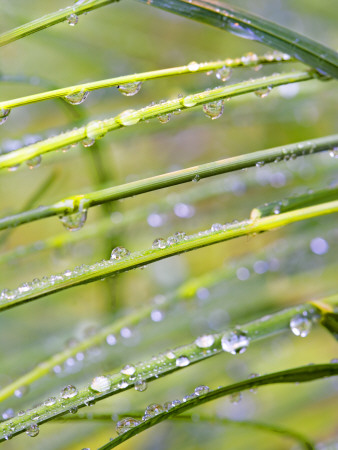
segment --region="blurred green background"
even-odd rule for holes
[[[119,338],[116,347],[103,346],[88,353],[84,361],[76,364],[66,363],[59,374],[53,373],[33,385],[25,396],[2,402],[0,414],[27,408],[58,392],[67,384],[82,385],[94,376],[191,341],[200,334],[221,330],[301,302],[335,293],[337,286],[338,217],[332,215],[289,226],[270,233],[235,240],[162,261],[117,277],[67,290],[3,313],[0,318],[0,386],[4,386],[52,354],[61,350],[71,338],[81,339],[90,332],[174,289],[187,280],[223,266],[248,268],[250,275],[245,281],[235,276],[212,288],[200,291],[194,299],[172,308],[161,322],[146,321],[134,328],[130,339]],[[331,134],[336,131],[338,94],[334,82],[322,83],[314,79],[291,90],[274,89],[266,99],[260,99],[251,94],[226,101],[223,117],[211,122],[200,109],[176,116],[165,125],[155,120],[109,133],[99,144],[87,149],[79,145],[65,153],[60,151],[44,155],[41,166],[30,171],[24,163],[16,172],[2,172],[0,183],[1,217],[19,211],[44,181],[54,173],[54,181],[41,195],[36,204],[48,204],[67,196],[236,155]],[[125,0],[81,16],[75,28],[63,23],[0,48],[0,100],[6,100],[57,87],[185,64],[239,57],[250,51],[261,55],[268,51],[267,47],[132,1]],[[150,193],[89,210],[87,226],[112,215],[110,232],[50,251],[40,251],[1,263],[0,288],[15,288],[21,283],[109,257],[112,248],[121,245],[132,251],[150,247],[153,240],[180,230],[190,234],[215,224],[248,218],[252,208],[263,203],[337,183],[338,160],[324,153],[217,177],[219,194],[198,203],[188,202],[194,190],[202,191],[216,181],[211,179]],[[142,395],[130,391],[103,401],[90,410],[117,413],[144,408],[151,402],[161,403],[189,394],[199,383],[214,387],[246,378],[253,372],[261,374],[313,362],[324,363],[337,356],[337,345],[324,329],[315,329],[305,340],[297,338],[290,333],[255,344],[242,356],[221,355],[152,383]],[[115,87],[93,92],[81,106],[70,106],[61,100],[51,100],[14,109],[8,120],[0,129],[0,149],[22,146],[27,135],[50,136],[91,120],[111,117],[126,109],[135,108],[220,85],[215,75],[193,74],[146,82],[136,97],[124,97]],[[318,441],[329,441],[337,432],[337,382],[329,379],[308,384],[264,387],[255,394],[244,393],[242,401],[234,406],[226,398],[206,405],[204,411],[239,420],[259,420],[292,428]],[[290,440],[256,430],[197,423],[170,423],[158,426],[123,444],[123,449],[266,449],[285,449],[296,448]],[[338,39],[336,2],[260,0],[253,2],[241,0],[236,5],[309,36],[335,49]],[[113,423],[49,423],[42,426],[38,438],[32,439],[23,435],[3,444],[4,449],[66,449],[97,448],[115,435]],[[0,7],[0,33],[70,4],[60,0],[54,2],[2,0]],[[56,217],[28,224],[1,235],[1,253],[61,233],[68,234]],[[258,72],[249,68],[234,69],[230,83],[300,67],[296,64],[266,66]],[[121,228],[117,222],[132,210],[142,207],[146,213],[144,217]],[[324,254],[315,254],[313,240],[317,238],[325,239],[329,247]],[[162,213],[160,206],[166,197],[177,206]],[[253,263],[264,260],[267,270],[259,274]],[[186,216],[177,207],[181,202],[188,206]],[[4,81],[7,76],[21,76],[20,81]]]

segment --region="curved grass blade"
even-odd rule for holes
[[[328,150],[338,145],[338,134],[315,139],[246,154],[176,171],[97,191],[82,195],[73,196],[59,201],[51,205],[40,207],[0,219],[0,230],[49,217],[67,215],[80,212],[91,207],[156,190],[210,177],[255,166],[264,162],[265,164],[277,161],[308,155]]]
[[[211,2],[200,0],[150,0],[138,0],[176,14],[210,25],[223,29],[241,37],[252,40],[256,40],[268,46],[289,54],[304,63],[314,68],[322,74],[338,78],[338,53],[331,49],[296,32],[282,26],[229,5],[215,1]]]
[[[277,74],[243,82],[232,85],[219,87],[161,103],[148,106],[138,110],[127,110],[115,117],[99,121],[93,121],[74,130],[63,133],[56,136],[0,156],[0,169],[9,168],[40,155],[80,142],[87,138],[94,139],[100,139],[108,132],[116,130],[127,126],[131,126],[143,121],[155,118],[160,115],[172,113],[178,111],[190,110],[207,103],[253,92],[261,89],[270,88],[286,84],[310,80],[314,78],[314,74],[309,71],[296,71],[294,72]]]
[[[167,411],[161,413],[147,420],[140,422],[142,423],[120,435],[108,443],[98,448],[98,450],[108,450],[114,448],[134,436],[173,416],[189,410],[193,408],[204,404],[210,401],[238,392],[266,385],[286,383],[298,383],[311,381],[327,377],[338,375],[338,364],[333,363],[329,364],[324,364],[301,367],[282,371],[260,376],[227,386],[219,388],[206,394],[188,400]],[[311,442],[306,442],[305,448],[310,449],[314,448]]]
[[[239,421],[216,416],[198,413],[198,423],[200,424],[207,423],[221,425],[232,426],[245,429],[251,428],[255,430],[260,430],[278,434],[282,436],[296,440],[303,448],[310,450],[315,450],[314,444],[305,436],[300,433],[278,425],[274,425],[255,421]],[[55,422],[61,421],[65,423],[71,423],[75,421],[89,421],[112,422],[112,413],[83,413],[79,413],[71,416],[69,415],[61,417]],[[165,419],[176,421],[195,422],[193,414],[184,413],[168,417]],[[127,417],[132,417],[140,421],[144,412],[137,411],[124,414],[114,415],[114,420],[120,420]]]
[[[37,32],[61,22],[65,21],[69,15],[73,14],[80,15],[109,4],[120,0],[89,0],[85,2],[76,2],[73,6],[69,6],[52,13],[50,13],[42,17],[8,31],[0,35],[0,47],[34,33]]]
[[[70,398],[57,397],[52,405],[43,403],[32,409],[0,424],[0,442],[8,438],[21,433],[32,423],[32,417],[37,425],[61,416],[76,408],[80,408],[134,387],[134,379],[130,380],[120,372],[105,375],[109,381],[110,386],[105,392],[97,392],[91,389],[90,385],[78,390],[76,395]],[[165,354],[160,354],[148,360],[135,365],[136,373],[138,377],[147,382],[152,381],[187,367],[176,364],[176,360],[183,356],[188,359],[190,365],[198,363],[223,352],[221,341],[224,332],[211,335],[213,339],[212,349],[209,353],[202,349],[194,342],[177,348]],[[285,331],[290,331],[290,321],[294,315],[304,313],[315,319],[322,316],[322,310],[312,303],[302,305],[286,309],[246,324],[241,325],[241,330],[245,332],[250,343]],[[319,376],[329,376],[338,372],[338,364],[328,364],[322,366],[318,373],[314,373],[315,366],[305,366],[309,370],[301,374],[297,373],[289,374],[290,381],[304,381],[315,379]],[[243,383],[248,389],[260,385],[256,378],[237,384],[234,390],[229,389],[229,394],[243,389]],[[270,379],[267,375],[262,377],[262,384],[273,382],[283,382],[283,374],[279,374],[277,378]],[[324,299],[328,306],[337,305],[337,296]]]
[[[25,283],[12,291],[6,289],[2,291],[0,299],[0,312],[50,294],[79,285],[88,283],[139,267],[179,254],[242,236],[263,232],[295,222],[338,212],[338,201],[334,201],[277,215],[270,216],[253,221],[249,220],[225,225],[221,231],[208,230],[176,240],[175,244],[167,244],[166,248],[153,248],[143,251],[132,253],[120,259],[103,260],[90,266],[83,265],[73,270],[67,270],[63,273],[29,283]]]

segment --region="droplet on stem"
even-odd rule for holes
[[[224,111],[224,100],[220,100],[205,104],[203,106],[203,110],[206,116],[212,119],[212,120],[217,119],[222,116],[222,115]]]
[[[123,95],[128,96],[132,96],[137,94],[140,90],[142,86],[142,81],[139,81],[135,82],[125,83],[117,86],[117,88]]]
[[[63,98],[69,103],[73,105],[78,105],[84,102],[88,96],[89,94],[89,92],[84,90],[80,90],[80,91],[75,92],[68,95]]]
[[[222,338],[221,342],[222,348],[225,351],[235,355],[236,354],[245,352],[250,342],[249,338],[246,333],[238,329],[234,329],[236,330],[231,330],[225,333]]]
[[[7,108],[0,108],[0,125],[5,123],[8,118],[9,114],[10,114],[11,110]]]
[[[67,21],[70,26],[74,26],[78,23],[78,19],[79,19],[77,15],[75,14],[69,14],[71,15],[67,16]]]

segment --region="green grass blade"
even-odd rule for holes
[[[2,291],[0,301],[0,312],[30,301],[40,298],[59,291],[98,280],[161,260],[172,256],[239,237],[267,231],[295,222],[338,212],[338,200],[281,214],[270,216],[253,221],[251,220],[225,225],[223,230],[214,232],[210,230],[185,237],[178,242],[165,248],[153,248],[146,250],[132,253],[122,259],[105,260],[89,266],[84,265],[73,270],[66,270],[63,274],[53,275],[46,280],[37,280],[31,283],[26,283],[12,291],[6,289]]]
[[[292,56],[322,73],[338,79],[338,53],[333,50],[294,31],[262,18],[224,3],[213,2],[209,2],[201,0],[153,0],[149,3],[148,0],[138,0],[140,1],[200,22],[217,27],[244,38],[258,41],[262,43]]]
[[[62,199],[51,205],[43,206],[0,219],[0,230],[53,216],[69,215],[91,207],[157,190],[197,180],[252,167],[277,161],[281,161],[285,158],[294,158],[328,150],[338,145],[338,134],[324,137],[251,153],[212,162],[168,173],[89,193]]]
[[[92,0],[84,3],[67,7],[46,15],[42,17],[8,31],[0,35],[0,47],[27,36],[64,21],[66,21],[68,16],[72,14],[80,15],[101,7],[117,1],[119,0]]]

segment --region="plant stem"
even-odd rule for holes
[[[223,29],[243,38],[255,40],[293,56],[297,59],[315,68],[322,73],[328,74],[338,79],[338,54],[333,50],[294,31],[262,18],[232,6],[222,3],[215,4],[204,0],[150,0],[139,0],[142,2],[197,21]]]
[[[128,110],[123,112],[117,116],[101,121],[95,121],[74,130],[69,131],[14,151],[0,156],[0,169],[9,168],[40,155],[77,143],[87,138],[100,138],[106,133],[127,126],[135,125],[136,123],[154,118],[160,115],[169,114],[179,110],[182,111],[189,110],[208,103],[245,94],[259,90],[291,83],[305,81],[315,78],[315,73],[308,71],[294,71],[296,72],[278,74],[252,80],[245,81],[237,84],[216,88],[157,104],[148,106],[138,110]],[[97,134],[92,132],[93,124],[97,130]]]
[[[338,212],[338,200],[276,215],[261,218],[254,221],[250,220],[225,225],[223,230],[214,232],[210,230],[186,237],[175,244],[162,248],[155,248],[133,253],[121,259],[114,259],[101,261],[90,266],[82,266],[58,275],[53,275],[49,278],[25,284],[13,291],[3,290],[1,294],[0,305],[0,312],[13,307],[62,290],[101,279],[158,261],[172,256],[242,236],[254,234],[274,229],[295,222]]]
[[[243,381],[232,385],[219,388],[204,395],[186,401],[167,411],[161,413],[151,418],[141,422],[140,424],[127,431],[101,447],[97,450],[108,450],[114,448],[123,442],[138,434],[171,417],[206,403],[224,396],[265,385],[284,383],[295,383],[312,381],[318,379],[328,376],[334,376],[338,374],[338,364],[324,364],[300,367],[286,370],[256,377],[252,379]],[[314,450],[313,444],[302,439],[304,448]]]
[[[0,424],[0,441],[23,432],[32,422],[32,418],[35,418],[34,423],[41,424],[68,413],[71,408],[81,408],[94,401],[98,401],[134,387],[134,382],[120,372],[115,372],[106,376],[110,381],[110,389],[102,393],[94,392],[89,385],[79,390],[76,396],[65,399],[60,396],[53,405],[40,405],[28,411],[23,415],[17,416]],[[221,341],[224,332],[212,335],[214,340],[209,352],[205,349],[197,346],[195,342],[190,344],[179,347],[165,354],[161,354],[148,360],[135,365],[137,377],[147,382],[155,380],[159,377],[165,376],[185,367],[176,364],[176,360],[183,356],[189,360],[189,365],[197,363],[223,352]],[[289,330],[289,325],[291,318],[298,314],[306,313],[310,317],[320,317],[328,312],[315,304],[308,303],[281,311],[246,324],[239,328],[247,334],[248,340],[252,342]],[[304,368],[291,370],[288,374],[282,372],[277,375],[267,375],[247,380],[226,388],[219,389],[208,394],[204,397],[211,400],[223,395],[232,393],[266,384],[293,381],[305,381],[338,373],[338,364],[327,364],[319,366],[308,366]],[[338,295],[324,299],[324,303],[329,308],[337,304]],[[188,405],[195,405],[198,400],[194,399]]]
[[[10,30],[0,35],[0,47],[8,44],[14,41],[59,23],[67,20],[68,16],[72,14],[80,15],[90,11],[115,2],[119,0],[95,0],[89,1],[82,4],[76,4],[51,13],[32,21]]]
[[[108,202],[130,197],[176,185],[235,171],[255,166],[264,162],[265,164],[273,162],[321,152],[338,145],[338,134],[296,143],[241,155],[200,165],[156,176],[101,190],[82,195],[73,196],[59,201],[49,206],[43,206],[0,219],[0,230],[56,215],[64,215],[71,214],[78,211],[79,205],[84,205],[85,209]]]
[[[257,66],[263,64],[265,65],[278,62],[294,62],[295,60],[287,55],[276,55],[272,54],[265,56],[261,56],[251,60],[245,56],[241,58],[219,60],[217,61],[198,63],[192,63],[182,66],[157,70],[134,74],[121,76],[102,80],[75,85],[34,94],[27,96],[0,102],[0,108],[9,109],[46,100],[65,97],[75,92],[84,91],[91,91],[119,85],[173,76],[203,72],[213,71],[225,67],[233,68],[240,67],[248,67]]]

